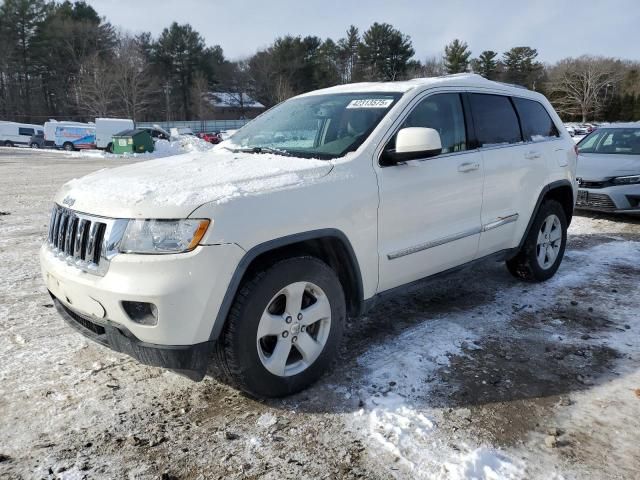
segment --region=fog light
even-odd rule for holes
[[[152,326],[157,325],[158,317],[157,307],[153,303],[129,301],[122,301],[122,305],[126,313],[132,321],[142,325]]]

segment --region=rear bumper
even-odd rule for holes
[[[121,325],[105,320],[98,321],[74,311],[61,303],[54,295],[50,293],[57,311],[68,324],[77,331],[92,340],[115,351],[126,354],[146,365],[169,369],[181,374],[195,381],[201,381],[206,374],[213,343],[205,342],[193,345],[160,345],[143,342],[134,336],[131,332]]]

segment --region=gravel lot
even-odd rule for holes
[[[73,156],[60,153],[0,148],[0,478],[161,478],[165,479],[244,478],[292,479],[309,478],[537,478],[541,479],[640,478],[640,221],[630,218],[580,214],[573,220],[566,257],[556,277],[545,284],[533,285],[515,282],[500,263],[488,263],[414,289],[378,305],[368,316],[350,322],[339,367],[313,388],[285,400],[262,402],[247,397],[208,377],[198,384],[169,372],[140,365],[87,340],[67,327],[55,312],[41,280],[37,252],[45,236],[52,196],[63,182],[98,169],[126,162],[112,158]]]

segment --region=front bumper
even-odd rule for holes
[[[244,252],[239,246],[232,244],[201,246],[189,253],[165,255],[140,255],[118,254],[111,260],[108,272],[103,276],[87,273],[55,256],[46,244],[40,249],[40,258],[43,278],[49,291],[65,308],[97,323],[105,323],[127,332],[141,342],[154,345],[177,346],[191,346],[212,340],[211,336],[219,309],[233,274]],[[132,320],[123,306],[123,301],[152,303],[157,309],[157,325],[145,325]]]
[[[57,311],[70,326],[82,334],[94,341],[115,351],[126,354],[147,365],[170,369],[195,381],[199,381],[203,379],[206,373],[213,344],[212,342],[205,342],[194,345],[159,345],[142,342],[123,326],[104,320],[97,320],[79,313],[67,307],[50,292],[52,298]]]
[[[640,185],[637,184],[633,185],[622,185],[610,186],[603,188],[588,188],[580,187],[578,191],[578,197],[575,208],[578,209],[614,213],[636,214],[640,215]]]

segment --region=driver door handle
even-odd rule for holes
[[[477,170],[480,168],[480,164],[476,162],[467,162],[460,164],[458,167],[458,171],[463,173]]]

